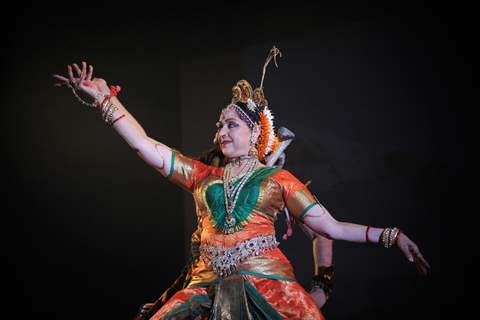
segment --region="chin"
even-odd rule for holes
[[[223,155],[228,158],[230,158],[235,157],[234,152],[233,154],[230,150],[230,152],[227,150],[222,150]]]
[[[245,153],[240,152],[237,150],[233,150],[227,147],[221,150],[224,156],[228,158],[232,158],[242,156],[240,155],[245,155]]]

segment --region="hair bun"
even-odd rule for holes
[[[251,85],[245,80],[241,80],[237,82],[237,83],[232,89],[232,103],[234,103],[240,101],[243,103],[247,103],[248,99],[252,99],[253,91]]]
[[[256,88],[253,92],[253,100],[257,106],[261,108],[262,109],[266,107],[268,107],[268,102],[265,97],[263,90],[260,88]]]

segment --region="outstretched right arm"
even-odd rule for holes
[[[172,152],[169,147],[149,137],[142,127],[119,100],[112,92],[105,80],[98,78],[92,78],[93,72],[93,67],[89,65],[88,72],[86,62],[82,62],[82,68],[75,64],[67,66],[68,77],[64,77],[59,75],[53,75],[59,82],[55,86],[61,86],[66,85],[76,92],[80,92],[94,99],[94,103],[104,119],[108,119],[108,121],[117,132],[138,155],[148,164],[160,172],[165,176],[169,175],[171,164]],[[77,76],[73,75],[74,68]]]
[[[123,118],[113,124],[112,126],[116,131],[139,156],[148,164],[160,172],[165,176],[169,175],[171,164],[172,152],[169,147],[153,139],[147,135],[142,127],[117,98],[113,97],[111,101],[118,109],[113,116],[113,120],[125,114]]]

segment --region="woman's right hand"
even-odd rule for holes
[[[60,86],[66,85],[71,87],[75,90],[87,95],[93,99],[98,103],[100,103],[110,94],[110,90],[105,80],[100,78],[92,78],[93,74],[93,66],[89,65],[88,72],[87,71],[87,64],[84,60],[82,63],[82,70],[78,65],[74,63],[67,66],[67,70],[68,78],[57,74],[52,75],[60,82],[55,83],[55,86],[62,87]],[[74,77],[73,68],[75,69],[76,75]]]

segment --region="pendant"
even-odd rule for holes
[[[233,227],[235,225],[236,221],[236,220],[230,213],[228,214],[227,215],[225,219],[226,225],[229,227]]]

